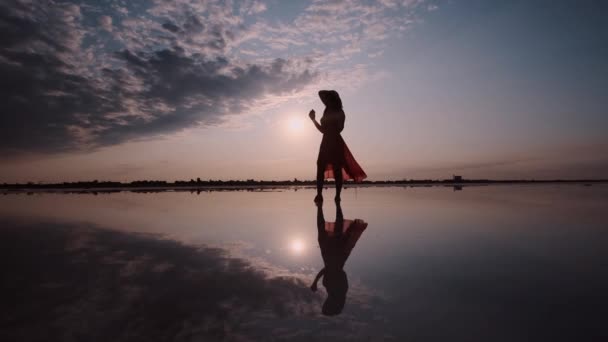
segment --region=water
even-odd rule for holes
[[[67,194],[60,193],[8,194],[0,197],[3,315],[0,322],[2,340],[106,340],[348,340],[433,340],[441,341],[604,340],[608,335],[604,322],[608,305],[608,186],[556,185],[465,186],[460,192],[447,187],[375,187],[344,190],[341,208],[345,220],[361,219],[358,232],[326,244],[328,260],[348,257],[343,268],[348,287],[343,305],[344,283],[334,264],[319,282],[316,293],[309,288],[324,264],[319,245],[318,216],[313,190],[190,192]],[[330,189],[323,210],[325,222],[336,221],[337,209]],[[327,286],[334,293],[328,304]]]

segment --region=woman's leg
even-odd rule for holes
[[[317,191],[317,196],[314,201],[322,200],[322,194],[324,179],[325,163],[321,162],[317,162],[317,175],[316,179]]]
[[[342,167],[338,165],[339,166],[334,165],[334,174],[336,189],[336,195],[335,200],[338,201],[342,199],[340,198],[343,182],[343,180]]]

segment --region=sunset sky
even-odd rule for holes
[[[164,179],[313,179],[321,136],[307,118],[308,110],[324,111],[316,91],[335,88],[342,97],[347,118],[343,138],[371,179],[445,178],[457,173],[469,178],[608,178],[608,1],[500,1],[434,0],[230,1],[196,0],[163,1],[9,1],[0,2],[0,156],[0,182]]]

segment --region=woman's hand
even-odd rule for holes
[[[315,120],[315,113],[314,109],[309,112],[309,116],[311,120]]]

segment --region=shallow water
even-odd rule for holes
[[[279,340],[283,339],[434,340],[603,340],[608,334],[603,319],[608,312],[608,185],[568,185],[469,186],[457,191],[447,187],[395,187],[346,189],[341,206],[345,220],[360,219],[368,224],[359,237],[350,239],[347,256],[344,269],[348,285],[344,305],[334,303],[334,316],[323,316],[328,291],[322,278],[315,293],[309,287],[324,264],[319,246],[318,211],[312,201],[313,189],[289,189],[273,191],[245,191],[84,194],[42,193],[0,196],[1,241],[3,270],[2,293],[5,311],[0,322],[2,340],[94,339],[111,340]],[[323,208],[325,222],[337,221],[332,189],[328,191]]]

